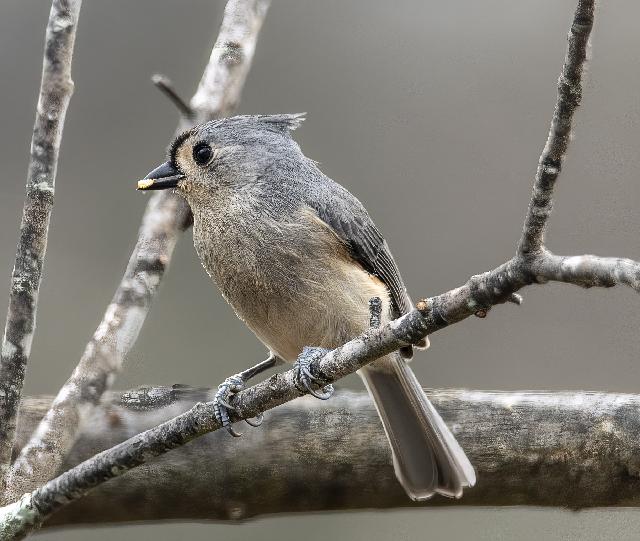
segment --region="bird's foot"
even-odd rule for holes
[[[296,382],[300,389],[308,392],[315,397],[322,400],[327,400],[332,396],[334,389],[331,384],[325,385],[320,392],[312,388],[312,384],[322,384],[322,380],[313,374],[313,364],[324,356],[329,350],[324,348],[312,347],[304,347],[302,352],[298,357],[294,365],[296,372]]]
[[[237,432],[233,427],[230,420],[230,412],[236,409],[230,404],[230,400],[233,395],[244,389],[246,381],[242,374],[236,374],[226,379],[219,386],[214,398],[214,411],[216,419],[233,437],[242,437],[242,433]],[[256,427],[261,425],[263,420],[263,415],[261,414],[254,419],[245,419],[248,425]]]

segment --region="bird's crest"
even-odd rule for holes
[[[296,129],[297,129],[306,118],[306,113],[299,113],[295,114],[285,114],[263,115],[258,115],[256,119],[266,124],[272,129],[274,129],[283,133],[287,133]]]

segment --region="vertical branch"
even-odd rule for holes
[[[53,206],[55,178],[65,116],[73,90],[71,67],[75,37],[81,0],[53,0],[46,32],[41,83],[31,147],[26,187],[26,193],[15,263],[12,275],[9,303],[0,356],[0,479],[0,490],[4,487],[6,473],[10,462],[21,392],[35,328],[36,311],[43,264],[46,250],[48,229]]]
[[[525,220],[522,235],[518,247],[518,253],[523,255],[540,252],[544,247],[544,234],[553,203],[552,199],[554,186],[562,165],[570,139],[573,115],[582,98],[582,73],[587,54],[587,46],[593,24],[595,5],[594,0],[579,0],[572,25],[568,35],[568,47],[562,70],[558,82],[558,96],[546,144],[540,157],[531,199]]]
[[[150,198],[134,252],[113,300],[74,372],[59,392],[51,407],[30,440],[20,453],[10,471],[6,499],[10,501],[42,484],[55,475],[75,439],[80,426],[113,383],[138,335],[170,259],[179,235],[190,223],[190,210],[183,198],[173,193],[160,192]],[[258,35],[269,4],[269,0],[230,0],[226,6],[220,32],[201,82],[191,104],[193,116],[181,118],[180,129],[187,129],[195,124],[229,113],[237,103],[252,60]],[[169,85],[164,79],[160,84]]]

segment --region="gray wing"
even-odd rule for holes
[[[307,199],[307,203],[314,209],[322,220],[330,226],[345,243],[354,259],[368,272],[382,280],[389,290],[391,299],[393,317],[399,317],[411,311],[412,305],[399,271],[387,244],[382,235],[359,200],[344,188],[331,180],[329,184],[324,184],[325,189],[314,197]]]

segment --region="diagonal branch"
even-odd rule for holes
[[[184,102],[181,96],[176,91],[171,80],[167,77],[161,74],[154,74],[151,79],[153,83],[177,108],[183,118],[190,119],[194,118],[194,112],[188,104]]]
[[[10,462],[20,398],[35,328],[38,295],[47,243],[48,228],[53,207],[55,178],[65,116],[73,90],[71,67],[76,31],[81,0],[53,0],[46,31],[41,84],[31,145],[25,200],[15,263],[12,275],[9,303],[0,356],[0,493],[4,491],[5,478]]]
[[[258,35],[271,0],[230,0],[226,7],[218,38],[212,50],[211,55],[197,90],[190,102],[190,107],[195,113],[195,124],[204,122],[216,117],[228,116],[237,108],[245,81],[254,55]]]
[[[133,437],[122,443],[89,459],[54,479],[12,504],[0,509],[0,534],[4,533],[7,539],[18,539],[28,534],[56,511],[83,496],[95,487],[190,441],[205,434],[222,428],[222,424],[216,420],[214,402],[197,404],[187,412]],[[314,363],[314,373],[323,384],[314,386],[316,390],[345,376],[352,373],[385,354],[422,339],[430,330],[419,311],[415,310],[405,316],[376,329],[372,328],[369,332],[328,353]],[[235,410],[232,421],[250,418],[306,394],[299,386],[297,370],[292,368],[235,395],[232,404]]]
[[[126,355],[135,342],[170,259],[179,234],[190,224],[190,212],[185,201],[175,194],[165,192],[154,195],[149,201],[137,243],[124,276],[105,315],[72,375],[59,392],[51,408],[13,465],[9,481],[9,497],[13,498],[42,484],[54,475],[74,441],[78,428],[112,383],[120,370]],[[190,127],[196,120],[203,121],[228,113],[236,106],[253,57],[256,41],[269,4],[269,0],[230,0],[226,7],[220,31],[202,80],[191,104],[195,118],[182,118],[180,129]]]

